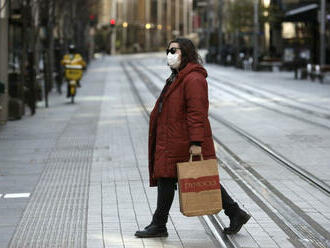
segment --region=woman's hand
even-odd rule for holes
[[[192,154],[194,156],[198,156],[202,155],[202,150],[201,146],[193,145],[191,145],[189,150],[190,154]]]

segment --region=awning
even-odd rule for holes
[[[309,11],[313,10],[318,8],[318,4],[308,4],[310,5],[303,6],[286,12],[285,15],[287,17],[303,13]]]

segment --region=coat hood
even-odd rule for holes
[[[204,76],[206,78],[208,76],[207,72],[203,66],[197,63],[189,63],[180,71],[178,76],[179,78],[184,77],[188,74],[192,72],[198,72]]]
[[[184,81],[185,77],[189,75],[190,73],[195,72],[199,73],[201,76],[206,78],[207,76],[207,72],[202,65],[201,65],[197,63],[189,63],[181,70],[180,70],[177,77],[165,94],[164,97],[164,102],[166,99],[175,89],[179,85]]]

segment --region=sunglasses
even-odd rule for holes
[[[175,54],[176,52],[176,50],[180,50],[180,48],[171,47],[173,48],[169,49],[166,49],[166,54],[171,53],[171,54]]]

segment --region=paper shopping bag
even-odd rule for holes
[[[177,169],[179,189],[180,211],[186,216],[198,216],[215,214],[222,210],[222,203],[220,185],[217,160],[216,159],[204,160],[202,156],[200,161],[192,161],[192,157],[191,155],[189,162],[177,163]]]

